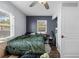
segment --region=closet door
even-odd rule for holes
[[[62,6],[61,11],[61,34],[62,32],[61,38],[62,36],[61,43],[61,57],[79,57],[79,6],[74,6],[73,4],[75,3],[70,3],[73,5],[66,7],[68,6],[63,5],[65,6]],[[68,4],[67,3],[67,5],[68,5]]]

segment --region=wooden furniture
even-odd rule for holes
[[[49,44],[52,49],[53,44],[53,40],[52,37],[48,36],[48,38],[45,42],[45,44]]]
[[[0,58],[18,58],[18,56],[11,55],[7,55],[5,52],[5,49],[7,45],[7,42],[4,41],[0,41]]]
[[[49,54],[50,58],[60,58],[60,54],[58,50],[57,51],[57,47],[53,46],[51,49],[51,50]]]
[[[54,44],[53,41],[52,37],[50,37],[49,40],[49,44],[51,48],[52,48]]]
[[[0,58],[4,57],[5,55],[5,48],[7,44],[6,42],[0,41]]]

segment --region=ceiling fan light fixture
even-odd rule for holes
[[[47,9],[49,9],[49,5],[47,1],[48,0],[42,0],[38,1],[35,1],[31,3],[30,7],[32,7],[39,2],[41,4]]]
[[[40,4],[44,4],[48,1],[44,0],[40,0],[39,2]]]

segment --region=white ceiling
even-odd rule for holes
[[[55,1],[48,1],[49,7],[51,9],[46,10],[48,9],[44,9],[46,8],[42,5],[38,3],[33,7],[29,7],[29,5],[33,2],[31,1],[11,1],[12,5],[13,4],[18,8],[24,13],[27,15],[34,16],[52,16],[57,10],[57,2]]]

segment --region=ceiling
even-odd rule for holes
[[[24,13],[28,16],[52,16],[57,10],[57,3],[59,2],[53,1],[48,1],[49,7],[51,9],[46,10],[48,9],[44,9],[46,8],[42,5],[38,3],[33,7],[29,7],[29,5],[33,2],[31,1],[12,1],[10,2],[14,5]]]

